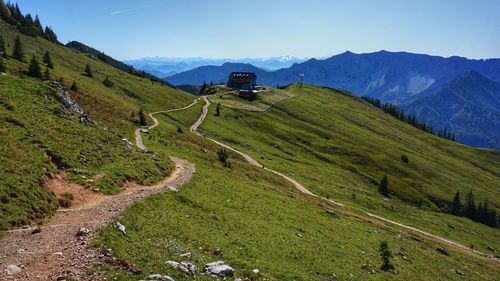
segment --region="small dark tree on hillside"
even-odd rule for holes
[[[5,42],[2,35],[0,35],[0,51],[1,55],[5,58],[7,58],[7,54],[6,49]]]
[[[389,249],[388,243],[386,241],[382,241],[380,245],[379,250],[382,261],[381,269],[384,271],[388,271],[394,269],[394,267],[391,263],[390,260],[392,257],[392,255]]]
[[[14,58],[19,61],[24,62],[24,50],[22,42],[20,36],[17,36],[15,39],[13,53],[13,58]]]
[[[78,91],[78,87],[76,81],[73,81],[72,86],[71,84],[70,90],[77,92]]]
[[[220,116],[220,103],[218,103],[216,109],[215,117],[216,116]]]
[[[409,159],[407,155],[401,155],[401,160],[406,163],[409,163]]]
[[[460,196],[459,191],[457,191],[455,196],[453,200],[451,212],[453,213],[451,214],[457,215],[457,216],[461,214],[462,207],[461,204]]]
[[[103,83],[106,87],[110,87],[109,88],[114,86],[114,83],[110,80],[108,76],[106,76],[105,81],[104,79]]]
[[[42,73],[40,65],[35,56],[36,55],[33,55],[31,60],[29,66],[28,74],[33,77],[38,78],[42,78]]]
[[[43,58],[43,61],[48,68],[53,69],[54,69],[54,65],[51,58],[50,54],[47,50]]]
[[[107,63],[107,59],[105,54],[103,53],[105,52],[99,52],[97,55],[97,59],[98,59],[106,63]]]
[[[145,114],[142,108],[141,108],[139,112],[139,121],[141,126],[145,126],[147,125],[146,120]]]
[[[217,152],[219,160],[219,161],[224,164],[225,168],[226,167],[230,166],[229,162],[227,161],[229,157],[229,153],[225,149],[221,149]]]
[[[464,211],[464,215],[469,218],[475,221],[477,213],[476,208],[474,201],[474,196],[471,190],[467,195],[466,198],[465,208]]]
[[[93,78],[93,75],[89,64],[87,62],[87,64],[84,71],[84,75],[89,77],[92,78]]]
[[[389,195],[388,180],[387,175],[384,175],[384,176],[380,183],[379,187],[379,191],[383,196],[388,197],[389,197]]]
[[[205,93],[207,86],[206,82],[204,80],[204,82],[199,92],[199,95],[201,95]]]

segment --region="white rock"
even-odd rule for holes
[[[126,235],[126,229],[124,225],[119,222],[116,222],[115,225],[116,228],[125,235]]]
[[[260,272],[259,269],[253,269],[252,272],[256,274],[258,274]]]
[[[23,270],[18,266],[13,264],[11,264],[7,266],[4,271],[6,275],[14,275],[19,273]]]
[[[86,228],[80,228],[77,233],[76,235],[79,236],[85,236],[89,234],[90,234],[91,230],[90,232],[90,229]]]
[[[228,265],[223,261],[216,261],[218,262],[209,263],[205,265],[203,272],[213,276],[233,276],[234,274],[234,269]]]
[[[193,255],[189,252],[186,253],[182,254],[181,253],[180,257],[191,258],[192,256]]]
[[[196,274],[197,267],[193,264],[188,262],[178,262],[169,260],[165,263],[167,264],[186,273]]]

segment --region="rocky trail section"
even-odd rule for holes
[[[322,197],[315,194],[295,180],[277,171],[265,167],[249,155],[242,152],[228,145],[211,138],[205,136],[198,131],[199,126],[203,123],[208,113],[208,109],[211,103],[207,96],[202,96],[205,103],[203,107],[202,113],[198,119],[190,128],[190,132],[197,135],[205,138],[221,146],[242,156],[246,161],[255,166],[260,167],[267,171],[274,173],[282,177],[290,183],[301,192],[310,196],[317,197],[341,207],[346,207],[346,205],[327,198]],[[380,221],[394,225],[425,236],[435,241],[449,245],[458,249],[465,253],[476,254],[480,256],[499,261],[500,259],[470,248],[459,243],[407,225],[399,223],[354,207],[348,207],[354,210],[360,211],[369,217],[376,219]]]
[[[10,231],[0,241],[0,261],[1,267],[0,280],[54,280],[60,276],[68,276],[78,280],[95,280],[97,276],[87,276],[86,271],[93,266],[105,263],[115,264],[120,262],[113,259],[109,255],[89,246],[95,234],[95,230],[107,224],[120,215],[123,210],[134,202],[168,189],[175,190],[191,178],[195,170],[193,165],[184,160],[172,157],[176,167],[171,175],[154,186],[142,186],[132,183],[128,183],[125,190],[120,194],[113,196],[104,196],[98,203],[88,202],[76,208],[62,209],[46,224],[38,228],[29,228]],[[14,265],[21,269],[19,273],[9,276],[6,269]]]
[[[134,266],[122,261],[114,259],[109,251],[102,251],[89,246],[95,235],[95,231],[117,218],[125,208],[138,201],[167,189],[175,190],[189,180],[195,171],[195,166],[182,159],[170,157],[175,164],[175,168],[171,175],[153,186],[142,186],[135,183],[125,183],[124,191],[117,195],[111,196],[96,193],[74,183],[66,181],[63,173],[45,181],[45,185],[57,194],[68,191],[75,194],[75,203],[72,207],[59,210],[44,226],[19,229],[9,231],[0,241],[0,280],[55,280],[59,277],[68,277],[77,280],[96,280],[99,276],[89,276],[87,271],[94,266],[105,263],[131,270],[135,270]],[[156,127],[159,123],[153,114],[172,112],[186,109],[196,104],[197,100],[183,108],[154,112],[149,114],[155,123],[149,129]],[[141,137],[141,128],[135,130],[137,148],[146,150]],[[117,222],[117,231],[122,231],[125,235],[125,227]]]

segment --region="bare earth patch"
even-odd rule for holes
[[[143,186],[133,183],[125,183],[123,192],[114,196],[107,196],[96,193],[79,185],[67,181],[62,174],[46,181],[49,189],[60,196],[65,192],[72,192],[75,197],[72,207],[65,209],[60,209],[49,222],[43,225],[40,232],[34,231],[38,228],[19,229],[8,232],[0,241],[0,280],[54,280],[60,276],[68,276],[78,280],[97,280],[97,276],[88,275],[87,271],[95,265],[120,262],[102,253],[97,249],[89,247],[97,229],[105,225],[120,215],[121,211],[134,202],[167,189],[175,190],[191,178],[195,170],[193,165],[184,160],[171,157],[177,166],[172,174],[154,186]],[[4,270],[10,263],[22,268],[21,272],[12,276],[7,276]],[[77,233],[82,227],[90,230],[89,234],[77,237]]]

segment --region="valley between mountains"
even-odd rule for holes
[[[246,97],[222,83],[204,83],[202,95],[192,95],[155,76],[129,66],[83,43],[61,44],[50,27],[42,29],[38,18],[22,14],[15,4],[0,3],[0,229],[0,280],[309,280],[498,280],[500,241],[497,212],[500,208],[500,153],[497,149],[476,148],[434,135],[371,101],[330,85],[353,89],[373,83],[373,97],[388,97],[395,85],[412,84],[399,92],[407,96],[431,83],[426,77],[415,78],[410,68],[400,77],[378,72],[364,77],[360,84],[333,83],[322,86],[290,82],[310,66],[322,65],[352,82],[359,69],[369,70],[394,55],[386,52],[358,57],[350,52],[322,62],[306,61],[264,75],[282,75],[270,85],[260,85],[257,95]],[[467,117],[473,108],[489,109],[498,89],[497,60],[487,62],[432,58],[432,64],[458,70],[450,76],[439,76],[422,99],[410,101],[414,110],[440,120]],[[494,126],[478,127],[486,116],[497,116],[484,110],[474,122],[461,122],[461,126],[479,128],[470,141],[495,144],[486,137]],[[424,111],[435,100],[452,111]],[[214,68],[210,74],[226,77],[230,64]],[[343,62],[354,60],[371,67],[342,68]],[[461,108],[454,105],[480,90],[481,94]],[[414,55],[396,54],[414,62]],[[400,65],[397,59],[391,59],[394,68]],[[467,72],[469,64],[478,69]],[[175,75],[184,80],[186,72]]]

